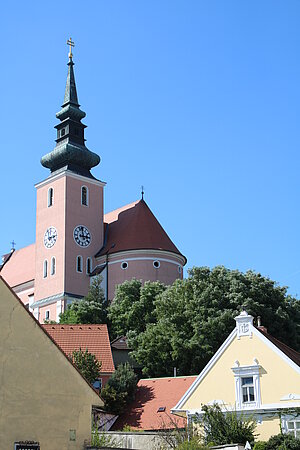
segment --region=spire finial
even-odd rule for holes
[[[12,251],[16,250],[15,249],[15,246],[16,244],[14,240],[11,242],[11,247],[12,245],[11,250]]]
[[[142,184],[141,189],[141,199],[144,200],[144,187]]]
[[[68,55],[71,60],[73,56],[72,51],[72,47],[76,46],[75,45],[74,40],[73,42],[71,36],[67,41],[67,45],[69,45],[69,55]]]

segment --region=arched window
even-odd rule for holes
[[[48,207],[51,207],[53,204],[53,189],[52,187],[48,189]]]
[[[48,274],[48,261],[46,260],[44,260],[43,267],[43,277],[46,278]]]
[[[86,270],[87,274],[90,274],[92,271],[92,260],[89,256],[87,259],[86,266]]]
[[[85,206],[88,206],[88,188],[86,186],[82,186],[81,189],[81,204]]]
[[[51,262],[51,275],[54,275],[56,271],[56,261],[55,257],[52,257]]]
[[[82,257],[83,256],[77,256],[76,267],[77,272],[82,273],[83,262]]]

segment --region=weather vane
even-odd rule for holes
[[[143,201],[144,198],[144,187],[142,184],[141,189],[141,197]]]
[[[69,58],[72,58],[73,56],[72,51],[72,47],[76,46],[75,45],[74,40],[73,42],[71,36],[70,39],[67,40],[67,46],[68,44],[70,48],[69,55],[68,54]]]
[[[14,240],[11,242],[12,248],[12,250],[15,250],[15,246],[16,244]]]

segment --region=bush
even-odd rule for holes
[[[266,444],[265,450],[300,450],[300,439],[297,439],[293,436],[289,434],[277,434],[279,435],[272,436]]]
[[[134,399],[135,394],[137,386],[137,379],[135,374],[133,370],[127,362],[118,366],[117,368],[102,390],[101,395],[105,403],[105,409],[110,412],[116,414],[121,414],[124,410],[127,404]]]
[[[202,410],[204,414],[200,421],[203,427],[205,443],[212,443],[215,445],[222,445],[236,443],[240,443],[245,445],[248,440],[252,446],[254,442],[254,431],[256,427],[256,422],[251,418],[247,417],[240,413],[239,414],[235,411],[222,411],[220,406],[216,404],[211,406],[203,405]]]
[[[259,442],[256,442],[253,448],[253,450],[266,450],[266,444],[268,443],[261,441],[257,441]]]
[[[199,442],[199,438],[194,437],[189,441],[185,441],[175,448],[178,450],[209,450],[209,447],[203,445]]]

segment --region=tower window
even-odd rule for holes
[[[77,272],[82,273],[83,269],[82,270],[83,265],[83,261],[82,256],[77,256],[76,267]]]
[[[160,266],[160,261],[157,260],[153,262],[154,269],[155,268],[159,268]]]
[[[65,134],[65,128],[61,129],[61,133],[60,131],[61,136],[64,136]]]
[[[82,186],[81,191],[81,204],[85,206],[88,206],[88,188],[86,186]]]
[[[182,272],[182,267],[180,266],[178,266],[178,273],[181,274]]]
[[[87,274],[90,274],[92,271],[92,260],[89,256],[87,259],[86,266],[86,270]]]
[[[128,263],[126,262],[122,262],[121,264],[121,268],[124,270],[126,270],[128,267]]]
[[[55,257],[52,257],[51,262],[51,275],[55,275],[56,269],[56,261]]]
[[[51,207],[53,204],[53,189],[52,187],[48,189],[48,207]]]
[[[76,126],[74,132],[77,137],[79,134],[79,130]]]
[[[45,320],[49,320],[50,318],[50,312],[51,311],[47,310],[45,312]]]
[[[43,264],[43,277],[46,278],[48,274],[48,262],[46,259]]]

